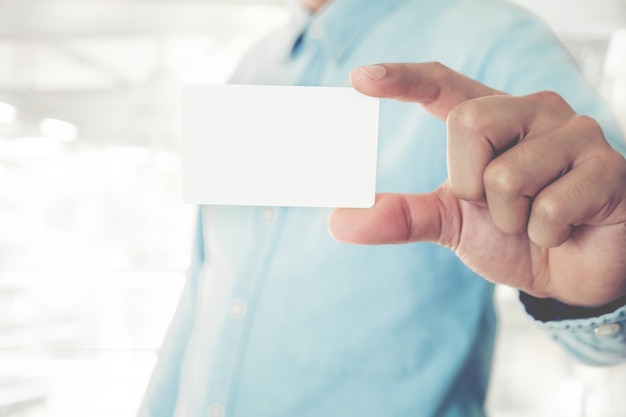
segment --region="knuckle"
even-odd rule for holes
[[[429,64],[436,73],[440,75],[443,75],[447,74],[450,70],[448,67],[439,61],[434,61],[429,63]]]
[[[556,110],[557,111],[563,111],[572,112],[571,107],[563,97],[554,91],[545,90],[535,93],[531,94],[530,96],[539,102],[544,104],[547,108]]]
[[[570,120],[576,113],[564,98],[556,92],[547,90],[531,94],[528,96],[534,104],[535,108],[539,110],[541,115],[543,115],[544,122],[553,123],[558,120],[558,124],[562,124],[566,120]]]
[[[562,199],[557,198],[554,196],[539,196],[534,200],[532,207],[532,216],[534,217],[542,223],[553,224],[560,224],[567,216],[567,206]]]
[[[502,197],[515,197],[521,194],[523,187],[523,178],[519,171],[513,166],[507,162],[496,160],[489,164],[485,170],[483,181],[489,194],[496,195]]]
[[[456,73],[450,68],[442,63],[438,61],[434,61],[428,64],[431,66],[430,70],[434,76],[434,77],[438,82],[439,85],[443,86],[450,85],[453,81],[455,77]]]
[[[581,153],[580,160],[596,166],[598,170],[605,171],[609,169],[621,172],[626,169],[626,161],[623,155],[612,147],[606,139],[602,127],[594,118],[584,115],[576,115],[570,120],[568,125],[569,131],[577,132],[582,141],[586,144]]]
[[[585,115],[577,115],[572,117],[570,121],[571,128],[575,131],[582,132],[584,136],[589,139],[593,139],[600,138],[604,139],[604,135],[602,129],[600,125],[596,120],[589,116]]]
[[[454,132],[463,132],[473,134],[479,133],[481,130],[481,110],[479,104],[475,101],[470,100],[459,104],[452,109],[448,114],[447,121],[448,129]]]

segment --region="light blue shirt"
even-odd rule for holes
[[[330,210],[308,208],[211,206],[202,208],[195,259],[177,311],[164,342],[140,415],[190,417],[428,416],[459,417],[483,416],[496,323],[492,302],[493,286],[468,270],[449,250],[429,243],[377,246],[355,246],[336,242],[328,235],[326,223]],[[313,18],[294,6],[294,17],[287,27],[260,43],[243,62],[232,81],[240,83],[348,86],[348,72],[355,66],[380,62],[438,61],[498,89],[519,95],[549,88],[562,94],[577,111],[597,118],[616,147],[622,140],[606,108],[584,81],[567,52],[544,25],[515,6],[496,0],[335,0]],[[445,125],[412,104],[383,100],[380,111],[379,149],[377,190],[381,192],[428,192],[446,180]],[[593,319],[541,324],[575,354],[588,361],[611,363],[625,357],[626,308],[610,316]],[[623,326],[609,335],[593,331],[598,325],[609,322]]]

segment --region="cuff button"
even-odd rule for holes
[[[617,334],[621,329],[621,327],[619,323],[611,323],[609,324],[605,324],[594,328],[594,335],[602,337],[607,336],[611,336]]]

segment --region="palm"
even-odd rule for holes
[[[444,209],[441,236],[450,236],[454,241],[440,243],[451,248],[466,265],[487,280],[521,289],[538,296],[554,296],[573,304],[602,304],[605,300],[614,298],[618,288],[610,284],[626,275],[626,259],[622,254],[626,252],[626,236],[624,224],[592,226],[581,226],[573,230],[568,240],[556,248],[543,248],[533,243],[526,233],[510,234],[501,231],[494,224],[487,206],[460,200],[453,195],[446,182],[437,192]],[[456,225],[455,230],[445,230],[449,225]]]

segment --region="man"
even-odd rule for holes
[[[495,319],[492,303],[493,285],[472,272],[450,250],[433,244],[368,246],[346,245],[333,240],[325,228],[330,211],[321,209],[210,206],[202,208],[194,264],[163,347],[140,416],[382,416],[482,416],[495,330]],[[513,5],[495,0],[384,0],[308,1],[295,4],[291,24],[257,46],[243,61],[232,80],[238,83],[347,86],[350,69],[375,62],[412,62],[439,61],[494,88],[518,95],[546,89],[558,91],[578,112],[591,115],[601,123],[607,137],[615,144],[622,140],[608,112],[582,78],[562,46],[542,23]],[[446,180],[446,125],[414,105],[388,100],[381,102],[377,191],[419,193],[431,192]],[[419,239],[421,235],[384,234],[388,224],[378,227],[386,212],[381,199],[371,212],[338,211],[331,218],[330,228],[339,240],[373,243]],[[617,361],[624,353],[623,343],[608,337],[613,353],[603,350],[603,336],[592,335],[594,349],[568,344],[581,359],[600,362]],[[452,89],[444,98],[457,104],[469,97],[485,96],[485,87],[469,86],[474,95]],[[589,325],[585,319],[554,323],[564,341],[572,341],[570,326]],[[393,67],[367,70],[372,82],[388,80],[384,73]],[[410,90],[387,94],[384,90],[372,92],[385,97],[415,99]],[[363,221],[359,213],[374,213],[373,222]],[[360,227],[373,227],[375,240]],[[453,248],[458,239],[440,240]],[[481,199],[475,190],[469,199]],[[556,317],[546,317],[548,327]],[[445,112],[430,107],[441,117]]]

